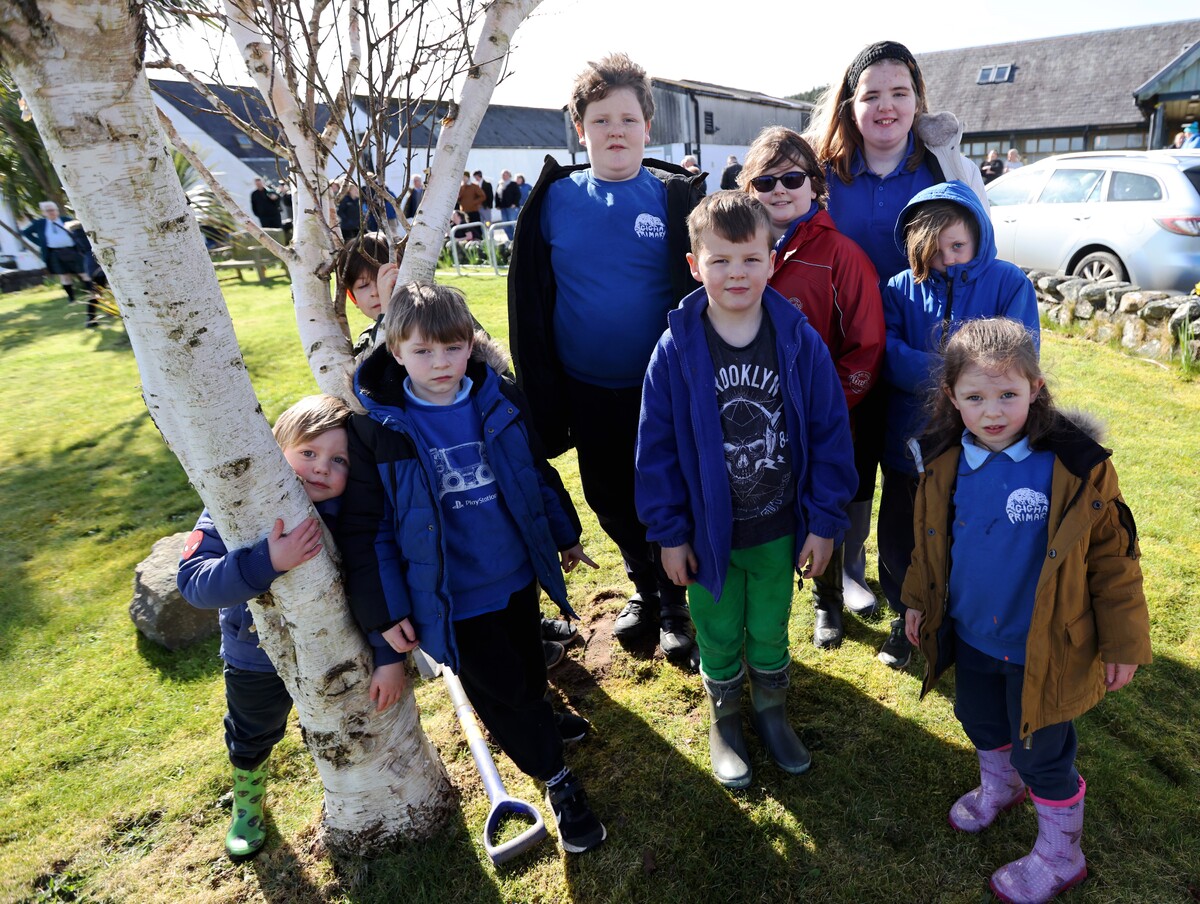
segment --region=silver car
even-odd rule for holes
[[[986,185],[999,257],[1028,269],[1035,268],[1098,279],[1111,277],[1127,280],[1147,289],[1188,292],[1200,281],[1200,150],[1160,150],[1150,151],[1073,153],[1047,158],[1008,173]]]

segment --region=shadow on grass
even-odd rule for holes
[[[59,578],[77,581],[81,575],[67,571],[68,567],[83,568],[108,555],[102,547],[166,518],[181,518],[197,504],[179,465],[164,447],[149,454],[134,453],[136,435],[146,427],[149,415],[144,411],[89,437],[35,456],[20,453],[0,471],[0,498],[5,501],[5,528],[0,538],[0,557],[5,575],[0,594],[0,662],[10,657],[13,638],[62,614],[60,603],[51,602]],[[40,570],[56,566],[63,570],[46,584],[32,578],[27,564],[36,560]]]
[[[187,683],[211,678],[222,673],[223,665],[219,652],[221,638],[217,635],[176,651],[168,650],[137,632],[136,637],[136,652],[146,664],[155,670],[164,678],[174,682]]]

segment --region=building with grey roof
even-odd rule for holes
[[[990,149],[1017,148],[1026,162],[1066,151],[1138,149],[1168,144],[1182,123],[1200,113],[1200,89],[1200,34],[1200,19],[916,54],[927,84],[930,109],[952,111],[964,125],[963,152],[979,163]],[[1170,100],[1157,114],[1154,91],[1161,87]]]

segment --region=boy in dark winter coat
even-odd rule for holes
[[[461,293],[447,287],[410,285],[396,290],[384,321],[387,345],[372,353],[355,374],[355,392],[367,412],[350,419],[351,471],[339,536],[346,566],[350,606],[361,627],[403,654],[420,644],[425,653],[457,673],[478,716],[521,771],[545,783],[563,849],[576,854],[600,845],[607,833],[588,805],[583,787],[564,764],[562,739],[576,735],[546,702],[546,666],[540,636],[539,583],[567,615],[572,617],[562,573],[583,562],[596,567],[579,546],[581,527],[560,479],[541,454],[536,435],[525,422],[523,397],[502,373],[507,363],[495,344],[479,333]]]
[[[812,758],[786,720],[785,705],[789,678],[788,623],[795,570],[810,578],[822,572],[849,522],[844,511],[857,486],[845,397],[827,348],[802,314],[767,284],[773,269],[769,219],[762,203],[743,192],[720,192],[705,199],[689,216],[692,273],[704,285],[668,315],[668,328],[656,347],[645,379],[636,461],[638,510],[651,540],[660,544],[666,575],[687,589],[712,716],[709,739],[714,774],[726,787],[744,788],[752,777],[741,729],[740,696],[748,665],[756,729],[777,766],[794,775],[808,770]]]
[[[571,116],[590,163],[562,168],[550,157],[518,220],[509,275],[509,324],[518,382],[530,401],[532,420],[552,457],[576,447],[583,492],[600,525],[618,547],[635,591],[614,624],[613,635],[624,644],[652,633],[657,621],[663,654],[686,664],[693,648],[685,594],[664,575],[635,511],[633,463],[642,381],[654,345],[666,324],[666,314],[694,287],[685,262],[688,248],[686,217],[702,196],[703,178],[671,164],[642,159],[655,105],[645,70],[621,53],[590,64],[576,79],[570,103]]]
[[[268,537],[251,546],[229,552],[207,510],[202,513],[183,550],[176,580],[181,594],[195,607],[220,609],[221,645],[228,711],[225,720],[225,738],[234,772],[233,821],[226,837],[226,850],[235,860],[255,856],[264,844],[263,805],[267,757],[285,732],[292,699],[259,641],[247,600],[265,593],[276,578],[315,556],[321,549],[321,526],[311,517],[285,534],[282,520],[277,519]],[[308,496],[330,528],[337,519],[339,499],[345,487],[348,468],[346,425],[350,412],[344,402],[331,396],[311,396],[300,400],[279,417],[273,430],[286,458],[304,484]],[[369,692],[381,712],[398,699],[404,686],[403,659],[378,638],[374,645],[376,669]]]

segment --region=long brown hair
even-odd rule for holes
[[[831,85],[817,101],[816,112],[808,136],[821,162],[827,164],[843,183],[850,184],[853,178],[850,169],[855,151],[863,150],[863,138],[853,116],[854,98],[862,73],[873,64],[886,61],[902,65],[908,70],[913,84],[916,106],[913,128],[914,136],[914,150],[905,163],[905,171],[914,172],[924,160],[925,146],[916,134],[916,122],[928,109],[926,86],[919,65],[905,46],[897,42],[881,41],[864,48],[849,65],[837,83]]]
[[[966,320],[950,335],[941,357],[941,366],[937,374],[936,386],[927,398],[928,424],[919,439],[923,454],[931,458],[958,440],[964,429],[962,417],[951,401],[953,389],[967,368],[974,365],[988,371],[999,372],[1015,371],[1031,383],[1043,378],[1035,337],[1021,322],[1007,317]],[[1043,384],[1031,403],[1024,433],[1032,448],[1039,448],[1057,427],[1060,417],[1048,387]]]

